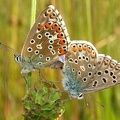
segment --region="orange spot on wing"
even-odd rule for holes
[[[77,49],[76,47],[72,47],[71,49],[74,53],[75,51],[76,53]]]
[[[95,53],[92,49],[91,58],[95,58]]]
[[[82,47],[78,47],[78,49],[81,53],[82,49],[83,51]]]
[[[64,34],[60,33],[56,36],[59,38],[63,38],[63,35]]]
[[[55,24],[53,24],[52,27],[52,29],[56,29],[57,25]]]
[[[53,14],[51,14],[50,17],[52,19],[54,19],[56,16]]]
[[[66,50],[64,48],[60,47],[59,50],[59,51],[60,54],[58,55],[62,55],[66,53]]]
[[[65,44],[65,40],[61,39],[59,40],[59,44],[64,45]]]
[[[38,30],[42,30],[44,26],[43,25],[39,25],[38,28]]]
[[[45,26],[46,28],[50,28],[50,24],[48,23],[46,23]]]
[[[87,47],[87,50],[90,54],[92,50],[90,47]]]
[[[61,32],[60,26],[59,28],[57,24],[53,24],[52,27],[53,30],[54,28],[56,32],[59,33]]]
[[[57,33],[60,33],[61,31],[59,27],[57,27],[56,30]]]
[[[83,45],[83,50],[87,51],[85,50],[87,50],[87,46],[85,45]]]

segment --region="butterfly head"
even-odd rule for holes
[[[20,54],[18,55],[14,55],[14,58],[17,63],[21,64],[21,55]]]
[[[25,61],[25,59],[22,59],[21,55],[20,54],[18,55],[14,55],[14,57],[15,61],[23,67],[23,68],[21,72],[22,73],[28,73],[32,71],[34,71],[35,68],[34,67],[33,63],[30,62],[32,61]]]

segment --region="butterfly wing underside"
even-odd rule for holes
[[[72,41],[69,46],[68,52],[65,56],[65,64],[63,70],[64,77],[62,82],[65,89],[67,91],[71,94],[70,96],[78,98],[80,98],[81,96],[79,97],[80,93],[82,93],[84,92],[84,88],[88,83],[89,85],[90,80],[95,72],[97,60],[97,51],[94,46],[90,43],[86,41]]]
[[[58,57],[64,55],[67,51],[67,46],[69,41],[69,37],[64,21],[63,21],[61,16],[58,11],[58,9],[57,11],[53,5],[50,5],[45,9],[37,19],[34,25],[30,31],[27,37],[23,47],[22,49],[21,56],[25,61],[32,62],[32,64],[46,65],[46,66],[52,63],[53,61],[57,63],[56,61],[60,58]]]
[[[71,96],[73,96],[73,95],[78,98],[79,93],[86,93],[93,92],[105,89],[116,85],[120,83],[120,63],[113,59],[109,56],[106,56],[102,54],[98,54],[95,48],[92,44],[85,41],[74,41],[76,42],[71,43],[69,47],[69,51],[66,55],[66,60],[63,71],[64,76],[63,81],[63,85],[65,89],[66,90],[72,94]]]
[[[119,84],[120,84],[120,63],[119,63],[115,60],[110,57],[111,56],[106,56],[102,54],[98,54],[98,61],[96,66],[97,68],[95,73],[92,79],[90,80],[91,82],[85,86],[84,91],[86,92],[90,92],[102,90],[116,85]]]

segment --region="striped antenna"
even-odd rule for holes
[[[16,55],[20,54],[19,53],[10,47],[0,42],[0,47],[1,47],[6,50],[11,51]]]

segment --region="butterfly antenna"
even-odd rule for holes
[[[19,53],[10,47],[0,42],[0,47],[1,47],[6,50],[12,51],[15,55],[19,54]]]
[[[90,106],[89,105],[84,95],[84,102],[86,106]]]
[[[93,95],[89,95],[90,99],[91,98],[99,105],[103,108],[105,108],[105,106],[99,102],[94,99]]]

